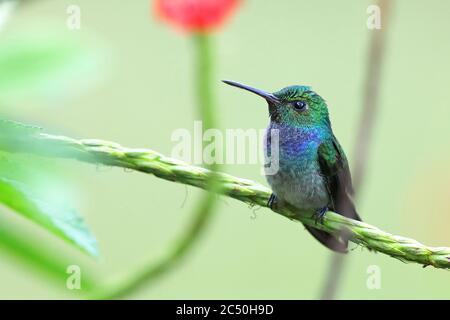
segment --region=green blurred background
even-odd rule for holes
[[[82,43],[96,55],[95,71],[74,79],[64,95],[55,90],[39,97],[20,95],[9,104],[8,117],[44,127],[46,132],[62,134],[77,138],[96,138],[115,141],[128,147],[147,147],[169,155],[174,144],[170,139],[171,133],[178,128],[192,129],[196,118],[193,91],[193,40],[155,21],[148,1],[41,0],[29,2],[18,9],[1,35],[11,37],[26,34],[45,38],[57,34],[67,40]],[[389,232],[411,237],[429,245],[449,245],[450,136],[450,62],[450,1],[416,1],[393,1],[381,87],[380,112],[377,118],[367,175],[357,205],[364,220]],[[305,1],[293,0],[269,1],[247,0],[223,31],[215,36],[216,66],[214,87],[218,100],[220,128],[264,128],[268,120],[265,107],[260,100],[222,85],[220,79],[233,79],[272,91],[291,84],[309,84],[328,101],[335,132],[348,155],[351,166],[360,110],[370,34],[366,26],[368,1]],[[313,239],[301,225],[263,209],[256,211],[256,219],[252,218],[254,209],[228,198],[221,198],[215,218],[194,249],[178,267],[155,283],[129,297],[156,299],[233,299],[315,299],[320,296],[331,254]],[[109,281],[120,278],[163,254],[188,222],[202,191],[134,172],[62,160],[55,163],[74,195],[74,205],[84,217],[99,242],[101,257],[93,260],[16,215],[6,214],[4,219],[23,228],[47,245],[49,251],[62,252],[72,257],[74,264],[82,264],[95,272],[99,280]],[[425,298],[449,299],[450,274],[446,271],[406,264],[383,255],[356,248],[349,256],[338,298],[362,299]],[[0,251],[0,298],[73,298],[63,282],[55,282]],[[266,183],[258,165],[235,165],[222,168],[225,172]],[[66,9],[71,3],[81,7],[81,31],[71,31],[66,28]],[[367,289],[367,267],[377,265],[381,271],[381,289]]]

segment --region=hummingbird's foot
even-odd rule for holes
[[[312,217],[315,219],[315,223],[316,225],[319,221],[321,225],[322,224],[324,223],[324,218],[327,211],[329,211],[329,209],[328,207],[324,207],[315,211],[315,212]]]
[[[277,206],[278,202],[278,200],[275,194],[273,193],[272,193],[268,200],[267,205],[270,209],[274,210]]]

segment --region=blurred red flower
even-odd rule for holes
[[[156,15],[160,18],[177,27],[189,32],[203,33],[207,33],[215,30],[222,26],[225,21],[230,17],[241,1],[239,0],[154,0],[154,7]]]

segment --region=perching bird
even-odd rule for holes
[[[326,212],[330,210],[352,219],[361,220],[356,211],[351,198],[353,191],[350,172],[347,160],[343,150],[333,133],[325,100],[307,86],[291,86],[274,93],[270,93],[231,81],[224,81],[225,83],[254,93],[264,98],[268,104],[270,122],[266,132],[265,154],[266,158],[266,178],[272,189],[273,193],[269,201],[269,207],[280,205],[284,202],[302,210],[314,210],[318,222],[322,219]],[[305,226],[308,231],[319,241],[332,250],[339,252],[347,252],[348,241],[343,237],[336,238],[330,234],[312,227]],[[271,154],[272,147],[271,132],[274,128],[278,133],[278,155]],[[267,163],[274,160],[274,156],[278,156],[278,170],[270,173]]]

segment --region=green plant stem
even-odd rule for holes
[[[148,266],[144,266],[141,271],[118,285],[96,295],[95,298],[108,299],[116,299],[121,298],[149,284],[174,267],[189,251],[202,234],[207,225],[210,220],[215,207],[216,199],[214,192],[210,192],[203,195],[195,209],[192,220],[188,228],[184,231],[171,250],[163,258],[156,262],[151,262]],[[213,59],[211,51],[210,40],[207,35],[194,35],[196,58],[196,79],[195,83],[196,101],[198,105],[198,113],[202,121],[205,130],[216,127],[217,126],[214,115],[214,111],[213,95],[211,86],[212,80],[212,65]],[[216,186],[211,176],[205,183],[206,190],[215,190]],[[217,164],[209,166],[209,170],[217,170]]]
[[[20,140],[10,144],[10,149],[5,151],[30,153],[53,157],[61,157],[80,160],[86,162],[122,167],[154,175],[160,178],[205,189],[209,188],[209,182],[212,175],[221,188],[214,191],[252,205],[267,207],[267,203],[271,193],[270,189],[258,183],[226,174],[211,171],[205,168],[190,165],[178,160],[170,158],[151,150],[125,148],[116,143],[98,140],[77,140],[66,137],[38,133],[30,135],[27,139],[33,141],[32,146],[27,142],[24,149]],[[390,234],[368,224],[350,219],[330,211],[326,213],[323,224],[317,224],[313,217],[313,212],[299,212],[296,208],[285,207],[277,208],[274,211],[290,219],[300,221],[305,224],[337,235],[343,230],[349,233],[351,241],[374,251],[380,252],[405,262],[412,262],[428,266],[445,269],[450,269],[450,247],[431,247],[422,244],[413,239]]]

